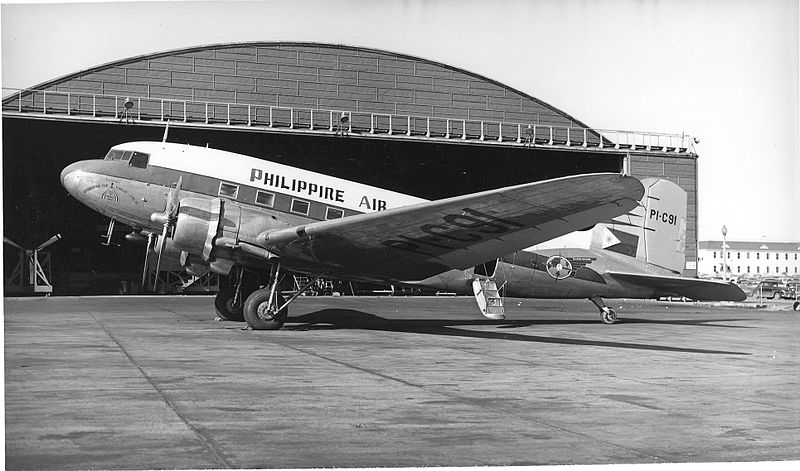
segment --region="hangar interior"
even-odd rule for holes
[[[34,247],[57,232],[64,238],[51,246],[53,293],[70,294],[118,292],[120,279],[137,285],[142,264],[142,248],[122,242],[123,227],[113,240],[120,244],[100,245],[108,221],[69,197],[59,184],[60,169],[77,160],[102,157],[112,145],[135,140],[161,140],[167,121],[170,125],[168,141],[203,145],[249,155],[429,199],[452,196],[498,187],[580,173],[623,170],[636,177],[661,177],[674,181],[689,193],[686,241],[687,268],[683,275],[694,276],[697,256],[697,156],[687,135],[594,129],[549,104],[483,76],[443,64],[411,56],[366,48],[324,44],[271,42],[212,45],[129,58],[82,71],[23,90],[3,89],[3,167],[5,236],[24,247]],[[7,246],[4,266],[7,280],[17,256]]]

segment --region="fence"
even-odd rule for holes
[[[450,140],[470,140],[532,146],[555,146],[620,149],[670,153],[693,153],[692,139],[689,135],[597,129],[562,125],[518,123],[351,111],[202,101],[27,89],[3,89],[4,93],[13,92],[3,100],[3,112],[32,113],[129,121],[152,121],[274,128],[295,130],[324,131],[345,134],[365,134],[399,136],[417,136]]]

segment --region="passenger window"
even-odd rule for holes
[[[291,207],[291,211],[299,214],[308,215],[310,206],[308,202],[300,200],[293,199]]]
[[[220,197],[221,196],[230,198],[235,199],[238,197],[238,193],[239,187],[238,185],[222,182],[221,181],[218,193]]]
[[[255,202],[260,205],[268,207],[274,207],[275,194],[258,190],[256,196]]]
[[[131,152],[129,164],[130,166],[140,168],[146,168],[148,164],[149,160],[149,154],[139,152],[127,151],[125,153]],[[126,156],[123,156],[123,160],[126,160]]]
[[[326,213],[326,220],[342,218],[343,216],[343,211],[339,209],[328,207]]]

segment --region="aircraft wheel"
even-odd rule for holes
[[[215,308],[219,316],[223,319],[231,321],[244,321],[243,307],[240,302],[238,306],[234,304],[235,292],[223,291],[222,288],[215,298]]]
[[[244,317],[249,326],[254,330],[276,330],[281,328],[285,321],[288,315],[288,306],[279,312],[275,313],[269,303],[270,293],[270,289],[258,289],[248,296],[243,308]],[[282,305],[285,301],[282,295],[276,294],[276,300],[277,306]]]
[[[616,322],[617,318],[616,312],[611,308],[606,307],[602,309],[601,317],[603,324],[612,324]]]
[[[795,301],[793,304],[793,310],[796,311],[800,311],[800,301]]]

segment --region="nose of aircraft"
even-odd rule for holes
[[[69,165],[62,170],[60,177],[62,185],[69,193],[74,195],[77,190],[77,186],[80,178],[79,176],[81,168],[81,162],[76,162]]]

